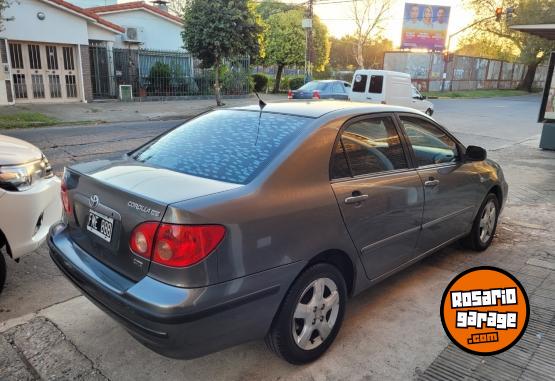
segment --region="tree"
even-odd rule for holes
[[[302,20],[304,17],[304,11],[299,9],[295,9],[286,12],[273,14],[267,19],[267,32],[265,38],[266,43],[265,50],[267,63],[277,65],[277,70],[276,79],[273,91],[278,92],[284,67],[291,65],[303,65],[305,60],[305,54],[306,42],[305,31],[302,27]],[[329,61],[330,44],[327,29],[317,16],[313,16],[313,54],[312,61],[316,71],[324,70],[325,66]]]
[[[259,17],[254,10],[254,4],[248,0],[191,0],[186,3],[183,19],[184,27],[182,34],[185,45],[192,54],[201,60],[204,67],[214,67],[215,77],[215,82],[214,86],[217,106],[222,106],[220,86],[220,69],[224,60],[240,56],[249,55],[253,56],[259,54],[260,50],[262,28]]]
[[[10,0],[0,0],[0,31],[2,31],[5,29],[4,26],[4,21],[6,21],[4,17],[4,13],[6,9],[10,6],[11,2]]]
[[[548,52],[555,48],[555,44],[551,41],[520,32],[510,29],[510,25],[515,24],[532,24],[551,23],[555,22],[555,9],[553,0],[503,0],[504,11],[508,8],[514,9],[514,15],[510,21],[504,16],[501,22],[497,22],[495,18],[487,20],[478,24],[474,29],[489,34],[492,38],[505,39],[512,41],[519,51],[519,61],[528,65],[526,73],[519,86],[520,89],[531,91],[537,67],[542,61]],[[500,3],[494,0],[465,0],[467,6],[475,12],[476,21],[495,15],[495,9],[500,6]]]
[[[358,66],[356,59],[357,45],[357,39],[353,36],[348,35],[339,39],[335,38],[331,38],[330,64],[334,69],[343,70],[347,69],[352,70]],[[383,68],[383,61],[385,52],[393,50],[393,42],[387,39],[376,38],[378,39],[371,39],[366,45],[363,54],[364,63],[367,68],[375,69],[379,69]]]
[[[519,50],[512,40],[505,38],[499,38],[487,33],[479,31],[474,31],[466,35],[458,41],[456,54],[466,56],[479,57],[512,62],[517,62],[520,51]]]
[[[257,13],[261,16],[264,21],[268,21],[269,17],[275,14],[289,11],[295,9],[300,10],[304,9],[301,5],[284,3],[276,0],[263,0],[257,5],[256,9]]]
[[[355,23],[355,31],[354,35],[356,42],[356,48],[355,57],[358,67],[363,69],[365,65],[364,56],[364,48],[368,43],[371,37],[375,37],[381,34],[383,30],[383,24],[386,20],[386,17],[391,8],[392,0],[352,0],[352,11]]]
[[[187,2],[189,2],[186,0],[169,0],[168,6],[168,10],[172,13],[182,17],[184,14]]]

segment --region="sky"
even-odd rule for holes
[[[340,37],[344,35],[353,33],[354,29],[354,24],[352,12],[352,2],[347,0],[315,0],[314,11],[322,20],[326,24],[331,35],[335,37]],[[451,13],[449,27],[449,35],[472,23],[473,17],[472,12],[464,8],[461,0],[410,0],[409,3],[413,3],[437,5],[451,6]],[[405,1],[401,0],[393,0],[394,2],[390,13],[387,20],[384,24],[385,29],[384,36],[393,41],[395,47],[399,47],[400,43]],[[304,3],[306,0],[281,0],[282,2],[295,3]],[[456,47],[457,41],[457,36],[455,36],[450,44],[452,50]]]

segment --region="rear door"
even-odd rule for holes
[[[388,114],[359,117],[348,122],[341,130],[334,149],[331,167],[332,186],[345,223],[353,241],[360,253],[368,278],[374,279],[394,269],[412,258],[419,234],[424,203],[422,183],[416,171],[411,169],[404,145],[397,130],[393,115]]]
[[[461,160],[461,148],[459,143],[441,127],[437,125],[430,120],[413,114],[400,114],[399,118],[411,150],[418,174],[424,187],[425,201],[422,232],[418,245],[418,252],[423,253],[434,249],[441,245],[466,233],[470,230],[474,212],[478,199],[477,185],[480,181],[479,175]]]

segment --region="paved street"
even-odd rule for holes
[[[51,262],[44,247],[16,264],[9,261],[7,286],[0,298],[0,379],[70,378],[123,380],[162,379],[271,379],[322,380],[329,379],[362,380],[446,379],[446,368],[455,379],[555,379],[554,354],[555,342],[552,327],[555,322],[555,214],[555,152],[538,150],[540,127],[536,122],[539,96],[466,100],[435,100],[436,117],[467,144],[481,145],[488,149],[489,155],[503,166],[510,188],[509,203],[502,218],[494,246],[480,254],[464,250],[457,245],[447,248],[358,296],[350,302],[343,328],[331,349],[320,361],[305,367],[294,367],[278,359],[266,350],[263,342],[254,342],[191,361],[170,360],[154,354],[137,343],[119,326],[89,302],[63,278]],[[450,343],[443,331],[438,313],[441,296],[446,285],[457,273],[470,267],[486,264],[504,268],[512,272],[524,285],[532,303],[532,317],[528,331],[521,342],[504,354],[488,358],[468,357]],[[43,149],[58,172],[66,165],[76,162],[118,156],[179,123],[175,121],[158,121],[4,131],[0,132],[30,141]]]

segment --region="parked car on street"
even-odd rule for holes
[[[324,99],[345,100],[349,100],[351,84],[347,82],[339,80],[315,80],[305,84],[297,90],[289,90],[288,95],[288,99]]]
[[[265,338],[269,348],[294,365],[307,363],[321,356],[335,339],[343,319],[347,299],[459,239],[476,251],[486,250],[493,240],[499,215],[507,197],[508,187],[499,164],[487,159],[485,149],[465,145],[427,115],[411,109],[387,105],[331,101],[280,103],[215,111],[200,116],[152,140],[118,160],[105,160],[74,165],[65,170],[62,187],[65,221],[53,227],[48,241],[51,257],[60,269],[90,300],[123,325],[139,342],[168,357],[193,358],[250,340]]]
[[[433,115],[434,109],[434,105],[429,101],[412,85],[410,75],[405,73],[381,70],[368,70],[363,69],[355,71],[353,76],[352,85],[351,100],[355,101],[375,103],[402,106],[413,108],[429,115]]]
[[[5,246],[7,254],[16,261],[22,256],[37,249],[45,240],[51,225],[61,220],[62,210],[60,195],[60,180],[54,175],[47,159],[38,148],[24,141],[6,136],[0,134],[0,249]],[[3,288],[6,276],[6,263],[4,257],[0,251],[0,293]]]

